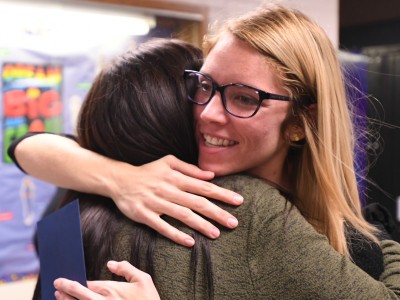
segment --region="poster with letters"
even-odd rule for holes
[[[76,120],[82,102],[98,69],[98,57],[88,54],[77,54],[66,56],[53,56],[35,51],[20,49],[4,49],[0,48],[0,72],[1,76],[0,109],[0,153],[1,157],[0,162],[0,284],[37,276],[39,268],[39,262],[33,240],[37,224],[50,201],[56,192],[56,187],[25,174],[14,165],[6,152],[11,142],[29,131],[44,131],[56,133],[73,133]]]
[[[58,133],[62,132],[62,110],[63,108],[61,96],[62,70],[60,65],[43,64],[3,63],[2,70],[2,95],[4,112],[3,123],[3,163],[12,163],[11,159],[8,157],[7,150],[12,141],[20,137],[29,131],[34,132],[44,131]]]

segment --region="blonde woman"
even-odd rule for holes
[[[170,157],[139,167],[132,167],[79,149],[75,144],[59,146],[57,140],[63,138],[41,135],[26,139],[15,149],[18,161],[23,168],[35,176],[68,187],[103,194],[111,198],[125,214],[148,225],[176,242],[190,246],[194,243],[184,226],[168,218],[175,227],[166,224],[158,216],[166,214],[214,238],[224,231],[220,238],[211,242],[210,251],[214,267],[213,293],[217,299],[398,299],[400,295],[400,257],[399,245],[392,241],[378,241],[377,230],[366,222],[362,217],[354,166],[354,134],[341,71],[335,50],[323,30],[300,12],[280,7],[264,7],[227,23],[216,35],[208,38],[205,43],[206,59],[200,72],[186,70],[185,77],[189,100],[194,103],[195,135],[199,150],[199,168],[212,172],[218,177],[238,173],[248,174],[220,178],[215,183],[234,191],[222,196],[223,191],[215,186],[199,181],[211,175]],[[164,272],[175,270],[178,260],[188,269],[187,248],[173,246],[161,238],[159,252],[173,258],[167,267],[156,270],[155,284],[162,298],[172,298],[195,293],[185,282],[186,272],[174,272],[174,278],[163,277]],[[384,270],[378,282],[352,263],[347,238],[348,230],[353,230],[372,245],[379,245],[383,253]],[[246,197],[244,204],[237,208],[223,207],[230,212],[218,217],[220,208],[205,201],[201,196],[212,197],[231,202],[239,193]],[[230,215],[236,215],[241,223],[238,228],[232,231],[217,227],[199,217],[192,210],[227,225],[237,226]],[[53,166],[45,170],[38,168],[38,161],[26,155],[34,148],[41,148],[40,161]],[[204,281],[200,286],[199,293],[204,292]],[[83,165],[85,170],[74,178]],[[174,290],[167,287],[174,282]],[[130,214],[128,207],[135,207]]]

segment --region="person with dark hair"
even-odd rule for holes
[[[200,49],[182,41],[157,39],[141,44],[136,50],[127,52],[101,71],[95,80],[82,106],[77,126],[77,140],[82,147],[110,158],[137,166],[145,164],[167,155],[172,155],[189,163],[197,163],[197,149],[193,133],[193,121],[191,105],[186,101],[186,92],[183,83],[182,70],[186,68],[200,69],[202,62],[202,54]],[[62,203],[80,198],[82,227],[87,265],[87,275],[89,280],[100,278],[101,272],[108,260],[118,253],[115,248],[123,238],[122,233],[127,232],[128,245],[133,245],[129,260],[135,265],[140,265],[139,249],[146,248],[146,259],[142,261],[144,269],[153,275],[153,253],[155,232],[148,227],[134,222],[124,217],[113,201],[102,196],[70,191]],[[198,233],[197,240],[202,238]],[[196,247],[202,243],[196,243]]]
[[[140,45],[134,50],[126,52],[104,68],[96,77],[82,105],[77,126],[77,142],[84,148],[116,160],[138,166],[148,163],[167,155],[172,155],[193,165],[197,160],[197,148],[193,134],[194,128],[191,105],[187,102],[182,70],[186,68],[199,70],[203,59],[201,50],[191,44],[178,40],[155,39]],[[127,219],[119,210],[113,201],[102,196],[69,190],[61,202],[62,206],[76,199],[80,200],[82,232],[86,265],[87,279],[91,280],[103,278],[116,279],[120,278],[105,270],[105,266],[111,258],[115,259],[121,256],[119,248],[124,239],[131,249],[126,259],[134,265],[139,266],[154,276],[153,255],[155,232],[150,228]],[[200,234],[194,233],[197,242],[192,251],[199,252],[197,248],[202,246],[202,240],[206,241]],[[37,285],[34,299],[40,299],[40,286]],[[196,256],[193,256],[195,266],[197,265]],[[142,248],[145,256],[141,258]]]
[[[200,167],[211,170],[219,176],[213,183],[244,196],[246,200],[239,208],[218,204],[239,219],[242,224],[233,231],[217,225],[222,233],[218,240],[196,239],[195,248],[180,247],[169,240],[123,217],[110,199],[94,199],[100,196],[88,195],[82,209],[83,231],[90,239],[88,254],[95,252],[102,262],[89,273],[114,280],[102,264],[108,259],[127,260],[151,274],[161,299],[400,299],[400,244],[390,240],[379,240],[377,229],[366,222],[362,216],[353,162],[353,129],[339,62],[330,40],[319,26],[299,11],[278,7],[265,7],[228,22],[215,36],[207,39],[204,48],[207,56],[201,69],[186,67],[183,77],[188,95],[175,93],[177,105],[167,112],[150,104],[126,104],[125,96],[140,102],[146,100],[162,105],[165,93],[153,94],[154,87],[159,85],[151,71],[151,67],[168,72],[177,85],[184,83],[167,68],[159,66],[166,61],[140,68],[140,76],[151,75],[145,89],[125,71],[118,77],[121,81],[105,79],[105,87],[95,84],[82,109],[78,130],[78,141],[83,147],[102,155],[106,165],[116,166],[115,159],[122,160],[118,174],[106,180],[106,184],[120,186],[117,178],[127,182],[138,178],[123,178],[126,162],[140,164],[139,158],[130,158],[130,143],[144,147],[135,155],[145,155],[145,151],[158,151],[156,144],[175,143],[175,132],[169,136],[169,125],[159,126],[160,122],[175,116],[171,110],[188,106],[188,123],[192,124],[189,103],[194,103],[194,131],[199,153],[198,160]],[[358,267],[352,260],[351,241],[362,239],[382,252],[383,270],[374,278]],[[194,225],[187,218],[193,216],[187,209],[179,207],[184,216],[174,213],[181,200],[169,198],[171,202],[152,202],[165,207],[155,207],[147,214],[154,219],[166,212],[162,218],[178,230],[168,232],[185,232],[181,237],[195,234],[178,220]],[[62,279],[56,283],[62,297],[64,291],[75,297],[85,299],[86,288],[76,293],[65,287],[65,283],[77,288],[75,284]],[[129,126],[142,130],[131,119],[144,119],[142,125],[152,129],[150,134],[159,138],[143,137]],[[118,194],[135,198],[136,182],[130,193],[123,189]],[[173,161],[170,157],[145,166],[162,166],[162,162]],[[164,184],[154,177],[145,181],[156,185]],[[191,134],[193,128],[179,129],[179,134]],[[187,147],[191,143],[181,139],[175,145]],[[194,203],[188,207],[202,206],[197,211],[203,211],[203,202]],[[176,171],[170,169],[172,178],[177,178]],[[110,290],[98,292],[107,297]],[[353,234],[358,238],[349,240],[349,234]],[[85,205],[91,207],[85,216]],[[98,232],[98,225],[106,231]],[[97,265],[88,259],[88,265]],[[189,101],[179,101],[187,96]],[[127,144],[119,139],[129,139]],[[114,98],[113,105],[107,103]],[[157,173],[157,167],[150,172]]]

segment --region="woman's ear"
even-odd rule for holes
[[[318,108],[317,103],[313,103],[315,104],[310,104],[308,107],[313,122],[316,124],[318,119],[318,110],[317,110]]]
[[[295,143],[296,143],[304,139],[305,135],[305,132],[303,127],[298,124],[294,123],[294,124],[289,125],[287,131],[288,137],[290,142]]]
[[[289,119],[288,124],[289,124],[286,128],[285,133],[286,131],[286,136],[289,141],[289,143],[296,144],[302,144],[304,143],[305,135],[305,131],[303,121],[298,117],[296,117]],[[318,109],[318,107],[316,103],[314,103],[307,106],[308,112],[307,111],[308,118],[311,118],[311,122],[315,124],[317,123],[318,113],[317,107]]]

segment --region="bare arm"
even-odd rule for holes
[[[182,245],[192,246],[194,242],[190,236],[171,226],[159,217],[164,214],[168,215],[181,221],[209,237],[214,238],[218,237],[220,233],[216,227],[195,213],[196,212],[214,220],[223,225],[232,228],[237,227],[237,220],[230,214],[208,201],[205,197],[214,198],[221,201],[237,205],[242,203],[242,197],[231,191],[221,188],[206,181],[213,178],[213,173],[200,170],[198,167],[185,163],[172,156],[167,156],[156,161],[139,167],[107,158],[82,148],[73,140],[60,136],[49,134],[41,134],[29,137],[23,140],[16,146],[15,151],[16,160],[25,171],[33,176],[61,187],[91,193],[99,194],[112,198],[121,211],[128,217],[138,222],[146,224],[170,239]]]
[[[29,174],[37,178],[61,187],[74,189],[84,192],[97,192],[105,196],[110,196],[112,192],[111,182],[105,178],[111,175],[112,167],[118,163],[82,148],[73,140],[61,136],[49,134],[39,134],[24,139],[18,143],[15,149],[15,157],[20,166]],[[109,167],[102,169],[98,167],[104,165]]]

